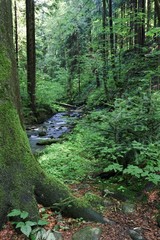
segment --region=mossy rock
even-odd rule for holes
[[[54,143],[61,143],[62,141],[62,139],[45,139],[43,140],[39,140],[41,141],[37,142],[37,145],[50,145]]]
[[[82,229],[81,229],[73,235],[73,236],[72,240],[99,240],[101,235],[102,230],[100,230],[102,229],[97,227],[95,228],[94,226],[94,228],[90,226],[89,226],[87,227],[86,227]]]
[[[98,208],[104,206],[104,203],[103,198],[97,195],[90,192],[89,192],[85,194],[84,198],[94,207]]]

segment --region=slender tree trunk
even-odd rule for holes
[[[116,76],[115,67],[115,59],[114,61],[115,55],[115,51],[114,40],[113,25],[113,19],[112,4],[112,0],[109,0],[109,20],[110,36],[110,43],[111,59],[112,70],[113,78],[116,86],[117,84],[116,80],[117,80]]]
[[[107,59],[108,55],[107,57],[106,43],[107,39],[106,41],[106,0],[102,0],[102,24],[103,28],[102,39],[102,48],[103,64],[103,77],[104,91],[107,96],[107,81],[106,83],[107,79]],[[99,80],[98,83],[99,85]]]
[[[130,18],[130,35],[132,35],[134,35],[134,7],[133,0],[130,0],[130,11],[131,9]],[[130,36],[129,43],[129,48],[132,49],[134,45],[134,38],[131,36]]]
[[[125,8],[124,10],[125,6],[123,3],[121,6],[121,11],[120,16],[122,20],[125,16]],[[120,36],[120,49],[122,49],[124,44],[124,41],[123,36]],[[121,27],[122,29],[123,25],[123,23]]]
[[[147,31],[149,31],[151,26],[151,8],[152,10],[151,5],[151,0],[147,0]]]
[[[155,11],[157,14],[158,20],[160,23],[160,1],[159,0],[155,0]]]
[[[159,0],[155,0],[155,9],[157,14],[158,22],[158,27],[160,27],[160,1]],[[157,39],[158,49],[160,52],[160,38],[158,34],[156,41]],[[158,54],[158,62],[157,66],[158,64],[157,68],[159,68],[160,64],[160,57]],[[160,76],[158,79],[158,86],[160,81]]]
[[[39,164],[34,158],[31,152],[27,136],[21,126],[16,107],[20,108],[17,104],[19,92],[18,83],[16,72],[16,65],[12,31],[11,0],[0,0],[0,117],[0,186],[0,228],[4,224],[8,212],[15,208],[29,212],[29,219],[36,220],[39,218],[37,203],[38,202],[47,207],[55,208],[55,204],[59,202],[59,207],[63,214],[73,217],[81,217],[87,220],[105,222],[102,216],[90,209],[89,205],[80,199],[73,197],[67,187],[66,187],[54,177],[49,177],[44,173]]]
[[[36,116],[36,91],[35,93],[36,85],[36,65],[35,46],[35,17],[34,8],[35,8],[34,4],[34,0],[26,0],[26,16],[27,34],[27,87],[29,99],[29,104],[34,115]]]
[[[141,21],[139,28],[139,45],[143,47],[145,42],[145,15],[144,17],[145,13],[145,0],[139,0],[139,12],[142,14]]]
[[[157,10],[155,2],[154,3],[154,27],[157,27],[157,11],[156,13]]]
[[[15,0],[14,5],[14,18],[15,22],[14,20],[15,24],[15,44],[16,56],[17,68],[19,64],[18,63],[18,29],[17,14],[17,5],[16,0]]]
[[[135,0],[133,1],[134,7],[133,7],[135,11],[135,22],[134,27],[135,37],[134,38],[135,48],[137,48],[138,42],[138,7],[137,0]]]

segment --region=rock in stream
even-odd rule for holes
[[[31,127],[27,129],[27,133],[31,147],[32,151],[35,152],[39,150],[44,150],[45,146],[53,143],[59,142],[59,140],[62,135],[71,131],[75,124],[77,119],[82,116],[82,112],[81,112],[74,110],[75,111],[65,112],[61,112],[54,115],[43,123],[43,124],[36,126]]]

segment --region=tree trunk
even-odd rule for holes
[[[151,27],[151,18],[152,12],[151,14],[152,7],[151,0],[147,0],[147,31],[149,31]]]
[[[35,27],[34,4],[34,0],[26,0],[26,19],[27,37],[27,88],[29,99],[29,105],[35,117],[36,115],[36,95],[35,91],[36,85],[36,74],[35,70],[36,66],[35,47]]]
[[[142,14],[141,18],[140,19],[139,18],[140,22],[138,26],[138,42],[139,46],[142,46],[143,48],[145,41],[145,15],[144,17],[145,13],[145,0],[139,0],[138,3],[138,12]]]
[[[29,219],[36,220],[39,218],[37,202],[42,204],[45,206],[55,208],[55,204],[58,203],[60,211],[66,215],[77,218],[77,217],[81,217],[87,220],[98,221],[103,223],[104,221],[103,217],[90,208],[85,202],[72,196],[67,187],[66,187],[54,177],[50,178],[44,173],[39,164],[34,158],[31,152],[27,136],[22,127],[17,113],[15,97],[18,93],[16,88],[17,84],[16,69],[16,63],[14,53],[11,16],[11,0],[0,0],[0,117],[0,194],[0,228],[4,224],[8,212],[15,208],[29,212]]]
[[[14,25],[15,29],[15,44],[16,58],[17,68],[19,64],[18,63],[18,29],[17,14],[17,5],[16,0],[15,0],[14,5],[14,21],[15,27]]]
[[[109,21],[110,37],[110,45],[111,57],[111,61],[112,69],[113,79],[115,83],[116,87],[117,85],[117,80],[116,82],[117,78],[115,68],[116,68],[115,63],[115,45],[114,40],[113,25],[113,6],[112,8],[113,1],[111,0],[108,1],[109,5]]]
[[[160,1],[159,0],[155,0],[155,10],[157,14],[158,20],[159,24],[160,22]]]
[[[106,21],[106,0],[102,0],[102,25],[103,29],[102,38],[102,48],[103,64],[103,77],[104,91],[107,96],[107,60],[108,62],[107,57],[108,59],[107,52],[107,48],[106,44],[107,46],[106,31],[106,24],[107,26]],[[100,78],[95,78],[98,79]]]

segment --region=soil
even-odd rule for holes
[[[90,226],[99,227],[102,229],[102,232],[100,240],[130,240],[132,239],[129,234],[130,229],[138,228],[146,240],[160,240],[160,229],[157,223],[156,218],[158,212],[157,207],[160,199],[158,190],[155,189],[149,192],[145,192],[147,199],[145,203],[140,202],[136,204],[136,208],[134,212],[129,214],[123,213],[119,206],[120,206],[119,200],[114,202],[116,203],[112,206],[103,208],[103,215],[105,218],[110,220],[109,223],[105,224],[94,223],[90,222],[86,222],[81,219],[74,219],[62,217],[60,214],[53,212],[49,209],[42,213],[43,206],[39,206],[39,211],[42,216],[48,214],[47,218],[49,223],[45,228],[48,229],[53,229],[60,232],[65,240],[71,240],[74,233],[80,229],[86,226]],[[17,233],[10,222],[7,222],[3,229],[0,232],[0,240],[26,240],[27,238],[22,234]],[[82,196],[88,191],[98,195],[98,196],[102,194],[96,186],[92,183],[88,184],[86,185],[78,185],[74,184],[70,186],[74,193],[76,188],[76,196]]]

